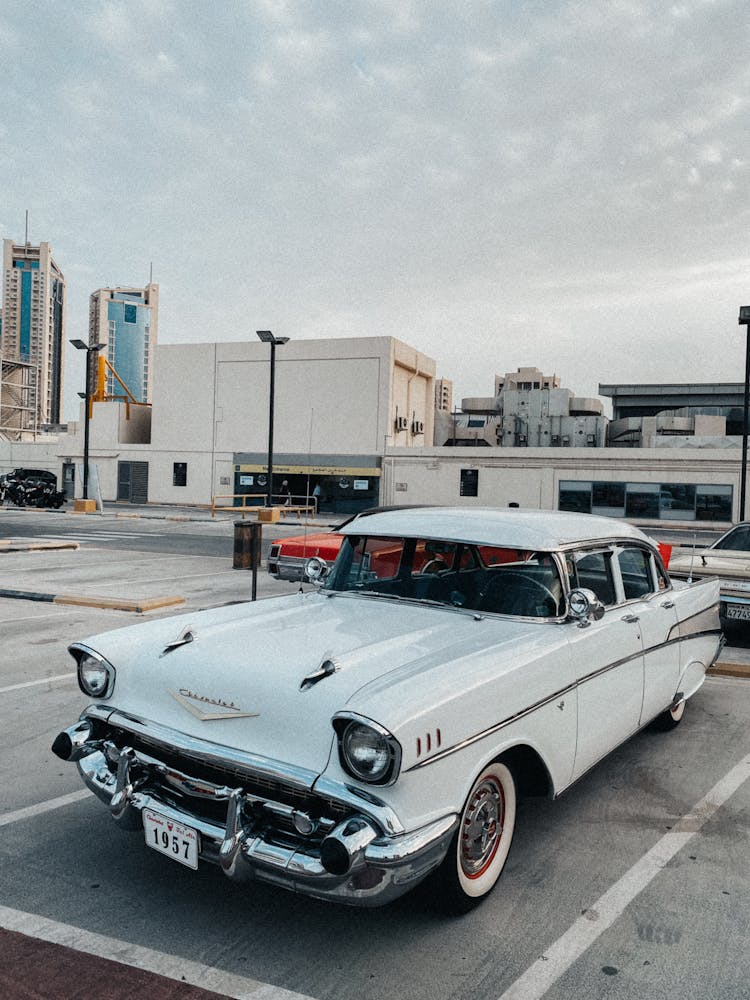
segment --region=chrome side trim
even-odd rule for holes
[[[479,732],[443,749],[429,757],[404,769],[403,773],[410,773],[443,759],[497,733],[517,721],[552,702],[556,699],[576,690],[581,686],[592,680],[599,678],[608,672],[660,649],[691,639],[712,635],[721,636],[721,629],[696,629],[685,634],[677,634],[663,642],[614,661],[580,678],[558,691]],[[709,612],[702,612],[692,617],[697,619]],[[670,635],[680,628],[677,624],[671,631]]]
[[[538,709],[554,701],[561,696],[577,688],[579,683],[575,682],[563,688],[507,718],[463,740],[444,749],[404,770],[403,773],[409,773],[441,760],[498,732],[512,723],[527,716]]]

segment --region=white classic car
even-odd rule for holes
[[[60,758],[76,762],[86,785],[105,802],[118,825],[140,831],[148,846],[191,868],[213,861],[232,879],[265,881],[314,896],[364,906],[386,903],[430,877],[436,904],[461,913],[487,896],[503,869],[514,834],[517,794],[559,795],[618,745],[654,719],[664,728],[675,727],[720,649],[717,581],[671,583],[655,545],[635,527],[603,517],[542,511],[412,508],[357,517],[341,529],[345,539],[333,567],[317,559],[307,571],[318,583],[307,592],[154,621],[102,634],[72,645],[80,686],[92,702],[52,746]]]
[[[720,616],[724,627],[750,622],[750,522],[740,522],[727,531],[709,547],[685,551],[673,554],[670,560],[670,575],[679,579],[700,579],[709,576],[718,576],[720,585]]]

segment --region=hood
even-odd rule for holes
[[[108,702],[113,708],[210,741],[317,771],[325,769],[333,742],[332,715],[348,708],[368,716],[368,709],[381,713],[375,720],[392,729],[411,714],[410,697],[423,709],[426,689],[424,674],[445,666],[486,647],[490,637],[515,645],[528,624],[475,619],[471,614],[392,601],[313,592],[163,619],[98,635],[82,642],[106,658],[116,670],[115,688]],[[328,660],[334,665],[316,681],[312,677]],[[189,628],[194,639],[169,649],[169,645],[183,638]],[[388,691],[398,692],[398,697],[383,697]]]

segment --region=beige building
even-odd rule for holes
[[[210,504],[213,496],[255,495],[259,500],[267,490],[270,354],[267,344],[250,340],[224,343],[158,345],[152,407],[113,402],[94,403],[90,431],[90,453],[103,499],[174,504]],[[303,502],[320,484],[323,509],[342,514],[379,503],[383,451],[387,446],[420,447],[433,433],[435,361],[392,337],[324,340],[292,340],[277,348],[275,370],[273,492],[278,495],[285,478],[295,502]],[[83,411],[80,422],[42,449],[0,451],[0,470],[43,460],[59,475],[81,463],[83,450]]]
[[[36,432],[42,425],[57,424],[61,421],[61,397],[64,373],[65,335],[65,279],[53,257],[49,243],[43,242],[37,246],[16,243],[6,238],[3,243],[2,291],[2,314],[0,328],[0,357],[6,366],[14,363],[20,367],[13,374],[5,371],[6,386],[19,379],[24,384],[15,415],[22,425],[19,431]]]
[[[438,378],[435,383],[435,408],[437,412],[450,413],[453,408],[453,382],[445,378]]]
[[[495,374],[495,395],[491,397],[469,397],[462,400],[461,413],[436,412],[434,445],[494,447],[543,447],[562,448],[603,447],[606,442],[607,422],[599,399],[576,397],[570,389],[561,388],[559,376],[546,376],[537,368],[525,367],[501,376]]]
[[[512,504],[533,508],[585,511],[646,523],[726,524],[739,519],[741,452],[738,438],[726,438],[722,448],[652,447],[648,448],[560,447],[427,447],[422,443],[433,431],[435,362],[401,341],[385,337],[311,341],[292,340],[277,349],[274,451],[274,493],[286,478],[292,494],[301,501],[320,484],[323,513],[337,515],[379,504],[437,504],[502,507]],[[153,407],[111,402],[95,403],[91,428],[91,455],[103,499],[164,504],[210,504],[212,497],[245,494],[260,500],[266,492],[270,360],[268,346],[256,340],[230,343],[162,345],[157,348]],[[47,468],[59,475],[81,465],[83,446],[83,419],[66,434],[36,443],[0,442],[0,474],[16,466]],[[509,389],[510,393],[565,392],[558,387],[545,390]]]

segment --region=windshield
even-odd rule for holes
[[[362,536],[346,536],[325,587],[328,591],[365,593],[371,596],[436,603],[481,612],[536,618],[558,617],[563,614],[563,590],[556,562],[550,553],[531,552],[509,547],[483,545],[424,538]]]
[[[716,549],[735,551],[750,551],[750,525],[742,525],[737,527],[722,538],[713,546]]]

